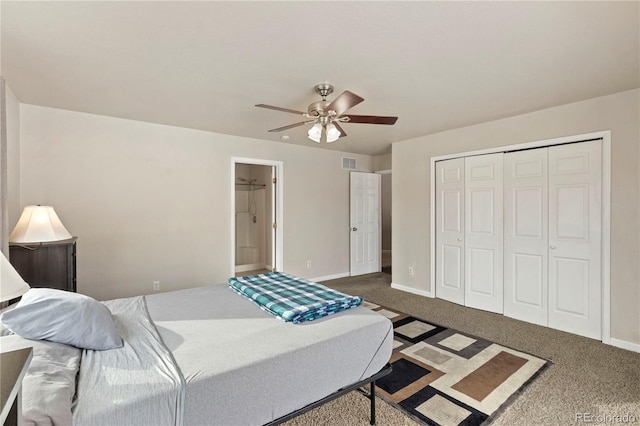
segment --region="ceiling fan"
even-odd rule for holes
[[[316,123],[308,130],[308,137],[319,144],[324,130],[326,143],[330,143],[335,141],[339,138],[347,135],[339,123],[356,123],[393,125],[399,117],[346,114],[347,110],[362,102],[363,98],[349,91],[345,91],[331,102],[326,100],[327,96],[333,92],[333,85],[326,83],[319,83],[314,88],[315,92],[321,95],[322,100],[310,104],[307,112],[300,111],[264,104],[258,104],[254,106],[301,115],[308,120],[269,130],[269,132],[279,132],[307,124]]]

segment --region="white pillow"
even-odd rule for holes
[[[105,305],[88,296],[60,290],[44,288],[31,288],[22,298],[15,308],[2,314],[0,319],[7,328],[23,338],[37,340],[46,340],[69,345],[84,349],[103,350],[119,348],[123,346],[123,341],[118,333],[109,310]]]

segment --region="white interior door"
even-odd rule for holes
[[[381,254],[380,249],[380,175],[373,173],[351,172],[350,177],[350,220],[351,224],[350,235],[350,272],[352,276],[376,272],[380,271]]]
[[[547,147],[504,154],[504,315],[544,326],[548,325],[548,305],[547,301],[548,291],[548,195]]]
[[[464,269],[465,306],[472,307],[498,313],[503,313],[503,176],[502,153],[465,157],[465,182]]]
[[[601,175],[601,141],[587,142],[549,147],[549,326],[558,329],[597,339],[601,338]]]
[[[463,305],[465,301],[464,286],[464,204],[465,200],[464,193],[464,158],[436,162],[436,271],[436,297]]]

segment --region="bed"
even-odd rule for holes
[[[34,346],[34,358],[23,382],[23,411],[25,420],[41,424],[110,425],[114,424],[159,425],[248,425],[277,424],[325,400],[370,382],[389,371],[388,362],[392,351],[393,329],[390,321],[382,315],[360,306],[312,321],[294,324],[274,318],[231,290],[224,284],[108,301],[101,303],[108,307],[118,334],[124,340],[121,348],[106,350],[77,349],[73,346],[41,340],[26,340],[15,334],[1,337],[2,352],[28,346]],[[42,388],[45,381],[52,389]],[[62,377],[51,378],[54,373]]]

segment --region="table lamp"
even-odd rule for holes
[[[19,220],[9,237],[9,242],[26,244],[33,243],[39,243],[64,240],[72,238],[70,233],[66,229],[51,206],[32,205],[25,207]]]
[[[24,281],[1,251],[0,253],[0,302],[4,302],[21,296],[29,290],[30,286]]]

